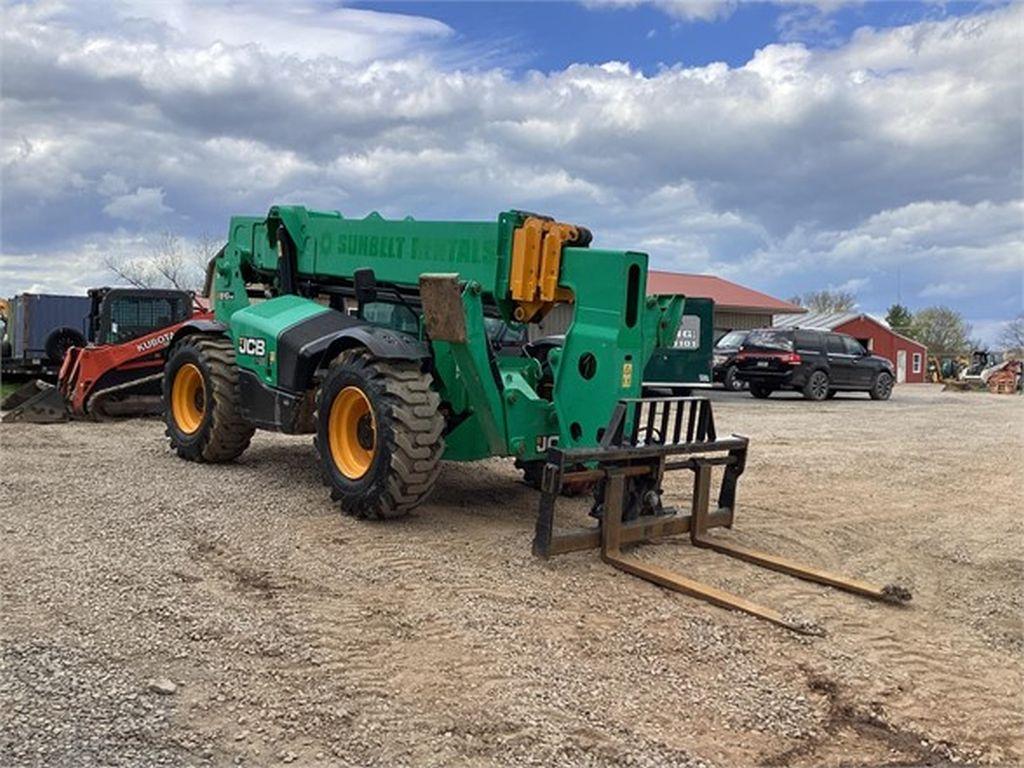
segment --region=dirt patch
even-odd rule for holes
[[[673,542],[642,548],[637,555],[821,625],[828,635],[810,639],[655,588],[601,564],[593,552],[539,561],[528,552],[538,500],[505,460],[446,466],[433,499],[412,517],[390,523],[359,522],[339,515],[319,483],[311,440],[259,433],[242,459],[225,467],[187,464],[168,452],[159,422],[4,426],[0,432],[0,647],[0,763],[22,765],[106,764],[499,765],[803,766],[1017,764],[1024,760],[1024,675],[1022,671],[1024,588],[1020,398],[944,393],[927,386],[901,388],[887,404],[852,396],[818,404],[783,398],[716,395],[718,429],[751,437],[750,462],[741,483],[734,540],[875,582],[911,585],[915,598],[907,608],[873,603]],[[163,696],[148,687],[153,678],[173,680],[177,691]],[[679,477],[667,489],[685,500],[688,477]]]

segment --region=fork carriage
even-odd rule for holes
[[[627,398],[618,403],[597,449],[550,449],[543,472],[540,503],[533,545],[533,554],[544,557],[600,547],[602,559],[614,567],[659,585],[729,609],[742,611],[802,634],[820,634],[817,627],[740,597],[624,553],[622,547],[687,533],[692,544],[799,578],[875,599],[897,603],[911,600],[910,592],[897,585],[876,586],[732,543],[708,533],[712,527],[733,527],[738,481],[745,468],[749,439],[738,435],[718,438],[711,403],[706,397]],[[593,483],[595,500],[590,514],[597,519],[597,525],[565,530],[556,529],[556,503],[564,486]],[[693,472],[693,491],[688,513],[662,503],[663,482],[667,472],[686,470]],[[710,509],[713,468],[724,468],[716,506]]]

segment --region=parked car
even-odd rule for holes
[[[833,397],[840,391],[866,391],[873,400],[885,400],[890,397],[895,379],[893,364],[889,360],[871,354],[855,339],[844,334],[804,329],[761,329],[750,332],[736,355],[736,376],[747,383],[754,398],[767,398],[775,390],[788,389],[802,392],[805,398],[818,401]]]
[[[748,335],[748,331],[730,331],[715,343],[712,360],[713,366],[712,373],[713,381],[721,383],[727,390],[736,391],[742,390],[746,386],[746,382],[736,377],[736,357],[740,348]]]

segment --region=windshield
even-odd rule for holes
[[[793,351],[793,345],[792,334],[788,331],[766,329],[751,331],[743,344],[744,348],[752,348],[785,351]]]
[[[714,346],[719,349],[736,349],[740,347],[748,333],[744,331],[732,331],[723,336]]]

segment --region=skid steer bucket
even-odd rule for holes
[[[624,553],[623,547],[686,533],[694,545],[801,578],[879,600],[902,602],[910,599],[909,591],[894,585],[879,587],[734,544],[708,533],[712,527],[733,527],[737,482],[745,467],[749,439],[736,435],[718,438],[710,400],[700,397],[624,399],[617,406],[599,447],[592,449],[551,449],[544,469],[541,500],[533,546],[534,554],[542,557],[600,547],[602,559],[618,569],[665,587],[729,609],[742,611],[803,634],[820,634],[819,627]],[[555,508],[561,489],[566,483],[594,482],[595,500],[591,513],[598,525],[567,530],[556,529]],[[662,504],[664,474],[678,470],[692,471],[694,483],[688,513]],[[722,478],[715,509],[710,508],[713,468],[722,467]]]
[[[40,380],[34,380],[27,383],[11,394],[0,403],[0,409],[5,412],[0,420],[4,423],[24,422],[37,423],[46,423],[63,422],[69,418],[64,398],[56,386]]]

